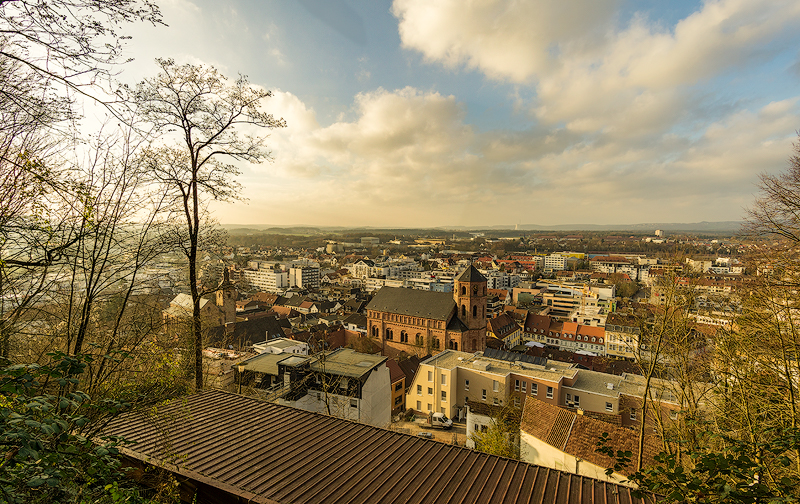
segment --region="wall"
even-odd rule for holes
[[[521,430],[520,441],[520,460],[532,464],[539,465],[617,484],[623,484],[627,479],[624,475],[617,473],[607,476],[604,468],[566,453]]]

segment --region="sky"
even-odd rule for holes
[[[758,193],[759,174],[785,171],[800,129],[800,3],[796,0],[651,1],[401,0],[159,0],[167,27],[131,26],[127,54],[133,58],[119,78],[132,84],[157,72],[154,57],[173,57],[177,62],[212,65],[228,76],[247,75],[252,83],[274,92],[263,108],[286,121],[288,127],[271,131],[267,142],[273,161],[255,165],[240,165],[243,202],[211,204],[217,220],[224,224],[406,227],[589,224],[619,224],[740,220]]]

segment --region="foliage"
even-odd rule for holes
[[[788,455],[800,445],[800,430],[791,429],[766,433],[772,440],[754,446],[730,436],[718,434],[711,436],[711,445],[720,445],[718,451],[709,446],[687,451],[688,463],[680,461],[675,453],[662,452],[654,457],[655,465],[641,469],[630,476],[629,481],[639,486],[636,492],[642,498],[647,491],[664,496],[666,502],[715,504],[720,503],[797,502],[800,489],[800,478],[795,474],[781,470],[791,467],[792,461]],[[596,451],[609,456],[616,461],[614,466],[606,470],[606,474],[620,471],[629,466],[631,459],[630,451],[615,450],[608,445],[608,436],[605,432],[598,442]]]
[[[521,417],[521,409],[507,404],[501,408],[491,420],[490,424],[485,430],[475,431],[471,434],[471,439],[475,444],[475,450],[489,454],[510,458],[517,460],[520,458],[518,437]]]
[[[59,352],[49,354],[52,360],[45,365],[29,364],[7,365],[0,370],[0,441],[4,454],[0,467],[0,498],[12,503],[61,502],[94,502],[100,499],[111,501],[145,502],[124,478],[120,466],[119,447],[125,442],[119,438],[97,436],[105,421],[126,408],[128,404],[113,400],[93,401],[87,394],[73,389],[91,357],[69,356]]]

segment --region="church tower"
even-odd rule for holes
[[[216,294],[216,304],[222,314],[224,324],[236,322],[236,303],[238,296],[238,292],[231,280],[228,268],[224,266],[223,271],[223,279],[219,285]]]
[[[460,348],[464,351],[471,352],[484,350],[486,337],[487,279],[473,266],[471,265],[456,278],[454,288],[454,297],[457,307],[457,315],[468,330],[462,335]]]

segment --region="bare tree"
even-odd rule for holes
[[[230,200],[238,197],[239,187],[235,180],[238,170],[230,161],[241,161],[257,163],[270,159],[270,153],[265,147],[265,136],[241,134],[240,129],[269,129],[285,126],[285,122],[261,110],[264,99],[272,96],[271,92],[250,85],[243,75],[231,83],[214,68],[198,65],[177,65],[172,59],[157,59],[160,71],[157,76],[143,81],[137,86],[135,96],[141,116],[153,125],[156,132],[164,135],[165,145],[151,152],[151,166],[156,178],[168,188],[176,211],[180,213],[186,239],[181,241],[180,245],[189,262],[189,282],[193,305],[193,323],[196,389],[202,390],[202,331],[200,315],[200,303],[203,293],[198,284],[198,247],[203,225],[203,208],[207,199]]]
[[[108,103],[108,99],[95,92],[100,85],[104,85],[107,96],[113,96],[112,68],[122,61],[122,49],[126,37],[119,30],[130,22],[147,22],[155,25],[163,23],[158,6],[149,0],[13,0],[0,2],[0,66],[11,65],[15,67],[15,73],[28,83],[27,87],[0,85],[0,100],[6,100],[27,113],[28,117],[36,120],[49,127],[60,120],[71,117],[72,111],[67,96],[78,93]],[[53,90],[56,83],[66,88],[66,93]]]

